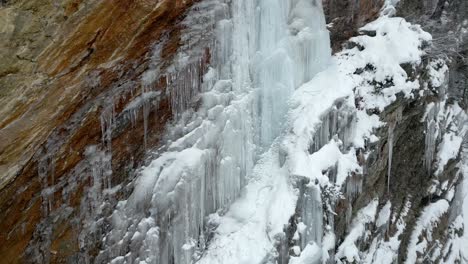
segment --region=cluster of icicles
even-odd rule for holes
[[[200,87],[196,84],[191,85],[185,80],[177,95],[192,94],[191,87],[200,91],[201,105],[196,112],[188,110],[187,96],[175,96],[172,105],[178,119],[167,129],[164,152],[143,169],[136,180],[133,193],[128,200],[120,202],[112,216],[113,227],[103,240],[105,250],[101,251],[96,261],[111,261],[115,263],[188,263],[202,261],[213,231],[217,226],[211,214],[223,215],[240,195],[250,178],[261,155],[270,149],[275,140],[285,128],[285,117],[289,109],[288,100],[295,89],[311,79],[315,74],[325,68],[330,57],[330,44],[320,0],[240,0],[236,1],[212,0],[198,3],[193,14],[186,17],[188,28],[198,26],[192,19],[202,17],[210,19],[215,28],[210,49],[212,50],[211,66],[204,76]],[[312,237],[320,241],[322,227],[318,225]],[[306,211],[308,218],[322,219],[321,211],[315,217]],[[329,124],[337,130],[336,119]],[[180,59],[179,64],[190,61],[186,59]],[[329,134],[324,141],[329,142]]]

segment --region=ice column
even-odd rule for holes
[[[287,18],[287,10],[286,6],[289,2],[282,0],[275,0],[273,1],[260,1],[259,8],[260,12],[259,16],[260,22],[258,35],[259,41],[259,48],[258,53],[260,60],[258,67],[258,82],[260,90],[260,114],[261,118],[260,131],[260,138],[262,146],[268,146],[278,135],[282,128],[282,124],[287,108],[287,100],[294,90],[293,68],[294,66],[289,53],[289,48],[285,37],[288,37]]]
[[[280,133],[283,129],[284,117],[288,109],[288,100],[293,91],[298,87],[308,81],[327,64],[330,56],[330,46],[328,32],[325,28],[325,21],[320,1],[314,0],[292,0],[288,1],[280,0],[269,1],[261,0],[258,7],[259,12],[258,17],[259,22],[258,31],[258,42],[257,61],[254,65],[253,71],[258,73],[256,82],[259,86],[260,126],[260,142],[263,147],[268,146]]]
[[[329,39],[320,0],[240,0],[234,1],[208,0],[198,2],[193,10],[186,16],[187,30],[181,38],[189,41],[202,35],[198,30],[206,26],[206,21],[213,23],[210,32],[214,34],[210,51],[212,55],[209,72],[203,76],[198,70],[180,67],[180,84],[169,93],[173,98],[172,105],[176,120],[166,133],[166,142],[164,151],[146,167],[135,181],[135,188],[128,201],[122,201],[113,215],[113,229],[103,241],[107,248],[100,253],[99,260],[124,260],[128,263],[191,263],[197,260],[206,248],[207,234],[212,236],[209,215],[217,212],[221,216],[239,196],[243,187],[247,184],[259,155],[267,150],[284,129],[285,117],[289,109],[288,100],[294,90],[309,80],[319,71],[325,68],[330,55]],[[320,189],[309,187],[304,208],[311,211],[304,212],[304,221],[310,223],[305,242],[314,241],[320,244],[322,233],[322,217]],[[192,97],[200,98],[196,110],[190,109],[193,104]],[[180,55],[179,63],[190,60],[185,53]],[[198,16],[204,25],[195,24]],[[192,46],[186,52],[193,52]]]

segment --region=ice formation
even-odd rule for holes
[[[238,262],[244,259],[249,263],[259,262],[266,257],[274,258],[276,241],[295,209],[297,194],[290,181],[288,167],[280,162],[282,158],[278,141],[287,125],[286,119],[289,109],[289,99],[295,90],[328,65],[331,53],[328,34],[320,1],[313,0],[269,1],[245,1],[228,2],[221,1],[206,1],[197,5],[197,16],[204,16],[214,23],[216,34],[212,38],[213,59],[211,67],[201,82],[188,78],[174,87],[171,93],[173,111],[178,120],[168,130],[164,152],[143,169],[135,183],[134,191],[128,200],[120,202],[113,216],[113,228],[103,241],[107,246],[97,259],[112,259],[116,263],[126,262],[157,263],[190,263],[199,259],[201,263],[216,261],[220,263]],[[175,72],[183,76],[200,76],[189,64],[190,58],[182,56],[177,60]],[[144,104],[146,98],[159,96],[145,90],[140,97],[125,109],[130,112]],[[320,245],[322,228],[320,224],[308,232]],[[186,111],[198,93],[201,104],[196,112]],[[311,201],[317,208],[321,208],[320,191],[316,189]],[[321,219],[321,212],[311,212],[309,221],[317,225],[315,219]],[[152,69],[142,81],[148,86],[156,69]],[[216,245],[227,245],[219,255]],[[213,235],[213,229],[217,230],[207,246],[208,237]],[[256,234],[256,241],[245,239]],[[168,83],[177,82],[177,74]],[[231,233],[227,238],[223,233]]]
[[[388,186],[391,182],[394,130],[401,118],[401,110],[395,112],[387,125],[373,112],[383,110],[397,100],[397,93],[409,99],[420,86],[417,81],[410,80],[401,64],[420,65],[423,53],[421,44],[431,40],[431,36],[403,19],[390,17],[392,1],[388,1],[381,17],[362,29],[376,33],[374,37],[361,35],[350,40],[357,46],[331,57],[329,38],[320,0],[240,0],[236,1],[212,0],[197,3],[184,22],[189,29],[183,36],[188,43],[191,38],[199,38],[200,25],[190,20],[208,21],[215,34],[208,34],[212,60],[205,75],[200,73],[201,61],[182,53],[176,58],[167,81],[175,121],[165,131],[164,143],[150,163],[140,171],[129,199],[121,201],[112,215],[112,228],[102,241],[104,248],[97,258],[97,262],[109,260],[113,263],[224,263],[321,263],[340,262],[391,263],[398,253],[400,242],[398,237],[406,228],[402,219],[412,206],[408,202],[398,218],[392,215],[392,204],[388,201],[383,208],[378,208],[378,200],[373,198],[353,216],[350,207],[345,218],[350,227],[343,241],[336,241],[334,230],[335,205],[342,196],[353,202],[362,190],[367,145],[378,140],[374,133],[377,127],[388,125]],[[441,149],[435,150],[435,142],[440,124],[438,117],[440,108],[429,106],[425,121],[428,127],[426,138],[426,169],[430,174],[432,161],[436,158],[439,169],[455,156],[454,146],[459,148],[462,143],[457,133],[446,134]],[[375,238],[366,252],[361,252],[359,245],[366,237],[368,226],[373,226],[381,238],[390,222],[398,224],[396,234],[387,241]],[[144,115],[149,100],[156,100],[160,95],[149,88],[125,108],[132,121],[141,107]],[[414,237],[434,223],[431,209],[426,209]],[[151,87],[159,68],[149,69],[143,80],[143,87]],[[103,142],[109,135],[108,125],[112,118],[105,117],[103,124]],[[291,222],[293,236],[288,238],[285,229]],[[442,204],[436,214],[444,213],[447,204]],[[443,78],[434,78],[434,85]],[[411,245],[419,246],[413,238]]]

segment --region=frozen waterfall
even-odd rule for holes
[[[282,239],[283,229],[295,211],[299,191],[293,186],[289,168],[280,147],[280,142],[288,126],[289,99],[298,87],[311,80],[314,75],[326,67],[330,58],[330,43],[320,0],[207,0],[196,4],[197,15],[186,17],[204,17],[213,23],[215,28],[211,43],[212,56],[211,67],[203,79],[200,89],[201,105],[196,112],[177,109],[178,119],[166,131],[166,142],[155,159],[143,169],[134,183],[134,190],[128,200],[120,202],[112,216],[112,229],[103,240],[105,248],[98,256],[98,262],[112,259],[112,263],[241,263],[265,263],[277,257],[276,243]],[[322,213],[319,209],[313,217],[314,212],[307,212],[308,218],[320,220],[310,236],[317,240],[321,240],[322,228]],[[305,202],[320,208],[320,195],[315,195]],[[181,59],[178,63],[183,64],[187,60]],[[194,21],[185,21],[189,26]]]

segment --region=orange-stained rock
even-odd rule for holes
[[[0,34],[6,37],[0,40],[0,55],[5,58],[0,65],[0,263],[44,262],[63,263],[75,257],[80,248],[79,241],[80,227],[75,222],[80,220],[80,207],[92,183],[91,172],[86,169],[86,149],[93,144],[100,150],[107,148],[102,141],[101,120],[106,110],[113,108],[116,123],[112,136],[112,186],[129,180],[129,172],[142,164],[145,152],[143,141],[144,133],[141,110],[134,126],[129,123],[122,112],[126,105],[141,93],[140,76],[148,67],[153,45],[162,41],[164,62],[168,65],[180,45],[180,21],[194,1],[180,0],[124,0],[120,1],[70,0],[55,1],[49,0],[24,0],[0,5],[0,14],[5,18],[5,26],[0,26]],[[157,106],[149,109],[147,146],[157,146],[165,125],[172,117],[169,98],[164,96]],[[166,86],[162,83],[157,88],[165,93]],[[44,177],[38,172],[45,169]],[[42,232],[50,227],[50,232]]]

